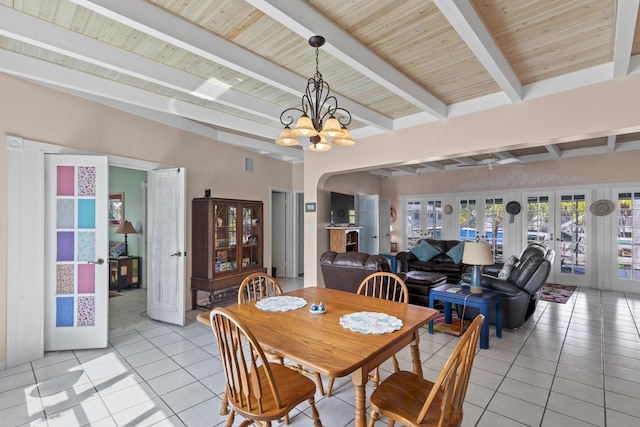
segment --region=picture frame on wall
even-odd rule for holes
[[[108,220],[110,226],[119,226],[122,222],[124,218],[124,193],[112,193],[109,195],[108,206]]]
[[[305,203],[305,212],[316,212],[316,203],[314,202],[308,202],[310,203]]]

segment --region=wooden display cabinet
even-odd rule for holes
[[[123,287],[127,287],[136,286],[140,289],[141,277],[141,266],[140,257],[136,256],[125,257],[109,258],[109,290],[116,289],[119,293]]]
[[[197,198],[192,201],[192,274],[191,280],[192,308],[197,309],[197,291],[209,292],[209,309],[213,307],[213,302],[218,291],[238,286],[245,277],[256,272],[267,272],[263,265],[263,203],[258,201],[212,198]]]
[[[358,252],[359,248],[359,227],[327,227],[330,231],[330,250],[338,253],[351,252]]]

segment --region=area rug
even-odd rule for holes
[[[463,320],[463,329],[461,333],[461,322],[454,310],[452,313],[452,323],[448,324],[444,323],[444,313],[440,313],[434,320],[433,330],[439,332],[458,337],[467,329],[471,322],[470,320]]]
[[[549,302],[554,302],[564,304],[566,303],[576,289],[576,286],[569,286],[549,284],[545,284],[542,289],[541,300]]]
[[[109,294],[109,298],[122,296],[122,294],[117,292],[110,291]]]

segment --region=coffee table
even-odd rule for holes
[[[451,324],[452,318],[452,312],[451,314],[452,303],[478,308],[485,317],[481,330],[480,337],[480,348],[485,349],[489,349],[489,310],[493,305],[495,308],[496,337],[501,338],[501,297],[500,293],[485,288],[481,294],[474,294],[469,292],[469,286],[464,286],[452,284],[445,284],[431,289],[429,295],[429,307],[433,308],[435,300],[444,301],[445,311],[445,323]],[[457,293],[446,291],[453,287],[461,288]],[[429,324],[429,333],[433,335],[433,320]]]

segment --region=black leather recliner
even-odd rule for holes
[[[498,279],[498,274],[504,265],[501,263],[483,267],[482,282],[482,287],[500,292],[502,296],[501,300],[502,326],[508,328],[519,328],[528,320],[535,310],[543,287],[549,275],[555,252],[541,243],[531,242],[523,251],[517,264],[516,263],[507,279]],[[478,309],[466,307],[464,314],[465,319],[473,319],[479,313]],[[460,285],[468,285],[471,281],[471,274],[463,274]],[[491,310],[490,322],[495,324],[495,313]],[[458,315],[462,315],[462,307],[457,307]]]

